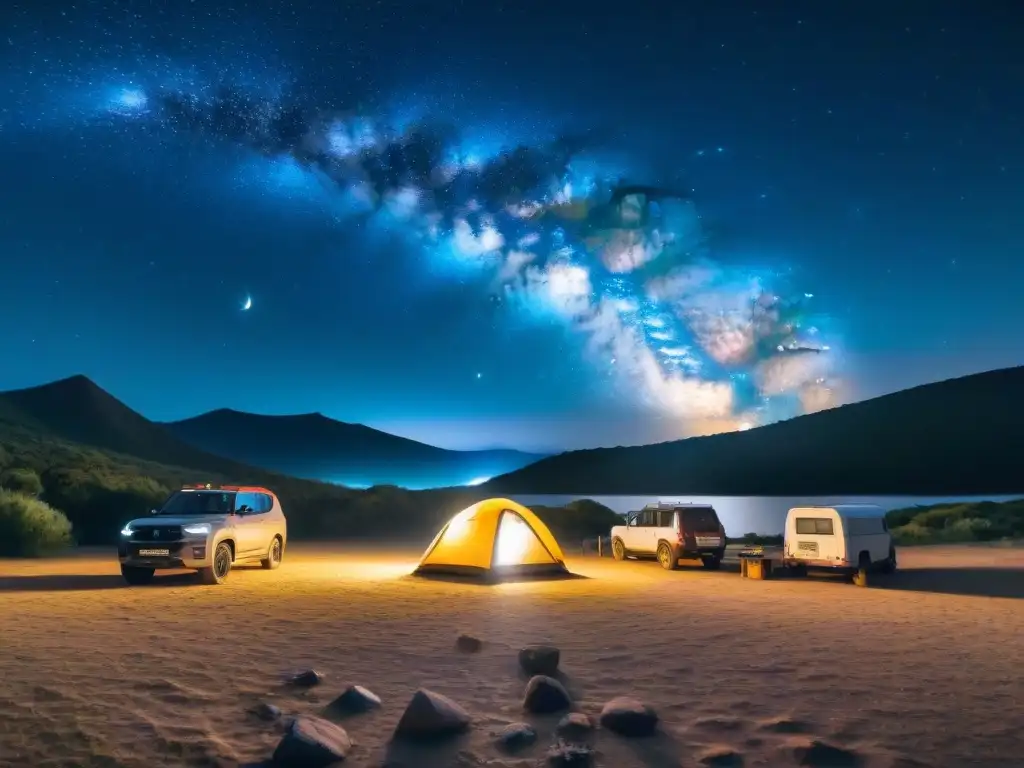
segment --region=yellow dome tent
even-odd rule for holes
[[[499,498],[482,501],[461,511],[445,524],[425,551],[414,573],[420,574],[441,573],[461,575],[494,576],[554,573],[567,573],[562,551],[547,526],[530,510],[514,501]]]

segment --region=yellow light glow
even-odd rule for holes
[[[501,566],[520,565],[528,549],[532,533],[529,527],[518,515],[506,513],[501,518],[498,529],[495,559],[495,565]]]
[[[469,528],[469,523],[475,510],[471,507],[455,515],[449,522],[444,534],[445,539],[457,540],[465,536]]]

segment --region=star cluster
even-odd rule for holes
[[[344,216],[377,222],[407,235],[411,243],[443,262],[487,273],[492,299],[509,311],[558,317],[584,340],[596,370],[609,371],[621,392],[668,416],[692,419],[738,419],[745,423],[823,408],[830,403],[832,369],[818,320],[811,315],[812,294],[792,291],[778,275],[716,262],[712,243],[703,235],[699,211],[689,191],[633,183],[603,170],[599,151],[586,136],[563,136],[549,142],[500,149],[487,156],[468,150],[456,127],[424,116],[398,129],[374,114],[316,108],[292,92],[270,98],[235,85],[193,90],[124,86],[103,106],[112,118],[139,122],[138,129],[174,132],[241,147],[270,163],[289,162],[296,171],[344,201]]]

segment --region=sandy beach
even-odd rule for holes
[[[199,587],[189,575],[167,575],[149,587],[123,587],[112,552],[85,552],[54,560],[0,562],[0,766],[236,766],[266,761],[281,737],[281,724],[263,722],[248,711],[262,701],[279,706],[285,715],[316,714],[350,682],[366,686],[383,699],[382,709],[340,721],[356,743],[345,764],[360,766],[531,766],[543,764],[558,718],[526,718],[521,707],[526,677],[517,669],[516,652],[525,644],[548,641],[562,649],[562,670],[576,710],[596,716],[607,699],[626,694],[645,700],[661,717],[658,736],[632,742],[599,730],[592,739],[595,765],[629,767],[725,765],[1020,766],[1024,740],[1024,549],[968,547],[907,549],[901,552],[902,572],[867,589],[823,579],[756,581],[691,568],[667,573],[654,564],[570,557],[570,569],[587,578],[490,586],[424,580],[405,576],[415,563],[418,551],[293,545],[279,571],[237,569],[223,587]],[[471,732],[450,744],[418,751],[391,747],[389,738],[409,698],[420,686],[448,695],[474,716]],[[507,722],[533,722],[539,735],[536,745],[513,757],[497,749],[494,736]],[[306,692],[285,685],[289,674],[307,667],[323,672],[324,683]],[[803,749],[816,740],[839,748],[831,763],[807,762]],[[479,653],[456,650],[456,635],[466,632],[484,641]]]

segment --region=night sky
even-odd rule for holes
[[[1013,3],[631,2],[343,2],[339,0],[8,2],[0,12],[0,309],[0,388],[20,387],[82,372],[153,420],[179,419],[222,406],[265,413],[323,412],[447,447],[549,449],[645,442],[749,426],[930,381],[1023,362],[1024,58],[1015,52],[1024,15]]]

